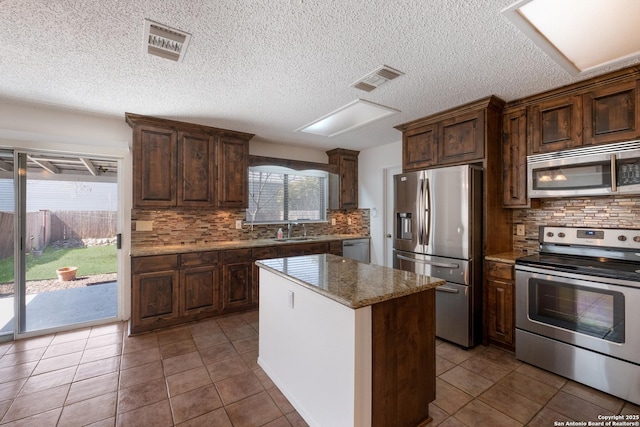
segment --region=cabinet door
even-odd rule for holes
[[[504,113],[503,118],[502,151],[502,181],[503,207],[528,207],[527,188],[527,172],[526,168],[527,142],[527,117],[525,108],[520,110]]]
[[[224,251],[222,254],[223,261],[222,270],[222,307],[224,311],[234,311],[238,309],[246,308],[250,306],[252,302],[252,272],[251,249],[240,249],[236,250]]]
[[[438,165],[467,163],[484,158],[484,134],[485,130],[484,121],[484,110],[461,115],[442,121],[440,125],[438,146],[438,154],[437,159]]]
[[[237,208],[248,208],[248,159],[249,153],[247,141],[226,137],[221,137],[219,141],[218,158],[218,206],[222,207]]]
[[[437,148],[436,148],[438,137],[438,124],[432,124],[415,129],[407,131],[403,134],[403,170],[404,172],[426,168],[437,164]]]
[[[215,172],[215,138],[211,135],[180,132],[178,136],[178,184],[177,205],[182,206],[196,207],[197,206],[212,207],[216,205],[215,190],[216,177]]]
[[[514,328],[513,315],[514,311],[513,294],[513,284],[508,282],[488,278],[486,290],[487,294],[487,304],[488,312],[487,316],[488,330],[488,337],[509,346],[513,346],[514,342]]]
[[[343,156],[341,160],[340,172],[341,178],[341,209],[356,209],[358,206],[358,161],[357,157],[347,156]]]
[[[132,289],[132,331],[137,332],[163,326],[164,323],[170,320],[175,319],[179,316],[179,275],[177,270],[170,270],[166,271],[162,271],[139,273],[133,274]]]
[[[181,271],[180,278],[180,312],[182,316],[193,315],[200,313],[215,313],[221,309],[219,279],[220,271],[217,265],[205,266],[188,268]]]
[[[253,306],[259,306],[259,268],[255,264],[255,260],[261,260],[265,259],[276,258],[279,256],[278,247],[276,246],[271,246],[267,247],[263,247],[257,248],[252,249],[252,300],[251,302]]]
[[[584,144],[601,144],[637,138],[640,134],[640,81],[629,81],[631,82],[618,83],[587,93],[583,95],[584,117]]]
[[[151,126],[136,126],[134,130],[133,147],[134,195],[134,207],[169,207],[176,206],[177,202],[176,176],[177,172],[177,135],[175,131]]]
[[[582,146],[582,96],[572,96],[542,103],[530,107],[531,131],[531,154],[542,153],[564,150],[571,148]]]

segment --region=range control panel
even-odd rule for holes
[[[539,238],[540,243],[574,245],[640,250],[640,229],[605,229],[574,227],[563,227],[541,226]]]

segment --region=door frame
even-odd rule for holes
[[[402,166],[398,165],[383,168],[384,185],[383,188],[383,202],[384,210],[383,214],[384,228],[384,246],[383,250],[384,256],[384,266],[391,268],[393,267],[393,240],[394,202],[393,176],[402,172]],[[386,237],[390,234],[391,238]]]
[[[1,147],[14,151],[14,164],[20,167],[14,167],[14,219],[14,330],[13,337],[8,333],[7,340],[27,338],[47,334],[111,323],[128,319],[130,315],[130,264],[129,260],[130,242],[130,232],[125,231],[131,229],[130,211],[131,207],[131,185],[126,185],[125,182],[131,182],[131,156],[129,150],[108,150],[107,154],[102,150],[85,147],[81,150],[44,150],[36,148],[20,147]],[[24,265],[26,248],[24,242],[25,226],[24,216],[26,212],[26,174],[24,170],[24,165],[19,165],[19,153],[32,154],[55,154],[65,156],[75,156],[109,158],[117,161],[118,167],[116,182],[117,188],[117,218],[116,233],[121,235],[121,247],[117,251],[117,267],[117,309],[115,318],[102,319],[28,332],[19,332],[25,329],[20,323],[25,321],[25,315],[22,311],[21,302],[25,300],[25,289],[22,285],[25,281]]]

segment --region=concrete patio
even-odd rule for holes
[[[83,287],[50,291],[26,296],[26,303],[27,331],[41,330],[71,324],[75,324],[100,319],[115,318],[117,314],[117,282],[109,282]],[[0,335],[10,333],[14,330],[14,297],[0,298]]]

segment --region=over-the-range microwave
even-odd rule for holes
[[[528,197],[535,198],[629,194],[640,194],[640,140],[590,147],[586,147],[562,151],[527,156]]]

